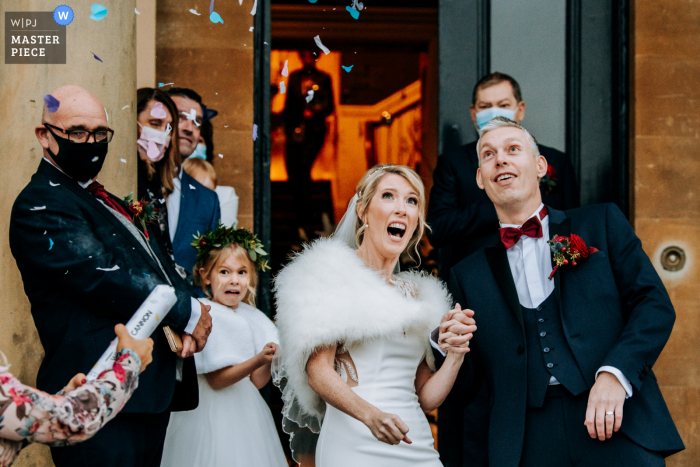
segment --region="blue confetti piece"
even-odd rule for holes
[[[150,274],[145,273],[141,273],[144,274],[146,276],[150,277]]]
[[[44,102],[47,106],[47,110],[51,113],[55,113],[58,109],[60,105],[60,102],[50,94],[46,94],[44,97]]]
[[[164,83],[158,83],[159,88],[160,87],[163,87],[164,85]]]
[[[210,18],[211,22],[215,23],[219,23],[224,24],[224,22],[220,15],[216,12],[212,12],[210,15]]]
[[[318,0],[309,0],[310,3],[315,4],[317,1]]]
[[[54,244],[53,240],[50,238],[49,237],[50,247],[49,245],[49,250],[51,250],[53,248]]]
[[[351,15],[353,18],[357,20],[358,19],[360,14],[359,11],[352,7],[348,6],[347,5],[346,9]]]
[[[349,73],[352,69],[355,66],[353,65],[349,66],[342,66],[342,67],[345,71]]]
[[[97,60],[101,62],[103,62],[97,55],[91,52],[96,60]]]
[[[91,7],[91,11],[92,13],[90,17],[91,19],[95,21],[99,21],[105,18],[108,12],[107,8],[102,5],[98,4],[93,4]]]

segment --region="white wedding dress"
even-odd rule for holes
[[[385,412],[398,415],[409,428],[408,436],[413,444],[390,445],[377,440],[367,426],[331,406],[327,406],[316,450],[316,467],[368,467],[372,466],[393,467],[411,466],[416,467],[442,467],[438,454],[433,447],[433,436],[428,422],[419,405],[414,383],[418,366],[423,359],[425,352],[423,344],[427,337],[417,332],[410,332],[406,335],[388,339],[378,339],[346,348],[354,364],[358,386],[351,388],[361,398]]]

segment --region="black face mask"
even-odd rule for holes
[[[53,135],[59,149],[56,155],[49,149],[46,150],[63,172],[74,179],[79,182],[85,182],[94,178],[100,171],[104,163],[108,150],[108,143],[75,143],[65,138],[58,137],[47,125],[47,130]]]

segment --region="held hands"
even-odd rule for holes
[[[151,338],[143,339],[134,339],[129,333],[123,324],[119,324],[115,326],[115,332],[118,338],[117,353],[124,349],[130,349],[138,355],[141,361],[141,367],[140,372],[143,372],[148,365],[152,362],[153,340]]]
[[[200,318],[192,334],[183,333],[182,337],[183,349],[176,354],[182,358],[187,358],[193,356],[194,354],[203,350],[205,346],[212,329],[212,319],[209,312],[211,307],[200,302],[201,312]]]
[[[584,424],[587,428],[591,438],[597,438],[601,441],[611,438],[613,431],[616,432],[620,429],[623,416],[623,407],[626,396],[626,391],[619,381],[616,376],[608,372],[603,371],[599,373],[597,380],[589,394],[586,416]]]
[[[445,314],[442,319],[439,328],[439,333],[438,344],[441,350],[445,351],[449,354],[466,354],[469,350],[469,342],[477,328],[473,317],[475,311],[467,309],[462,311],[460,304],[456,304],[454,309]]]
[[[375,407],[365,423],[371,431],[374,436],[380,441],[392,445],[397,445],[402,441],[412,445],[412,441],[405,435],[409,432],[408,426],[403,422],[399,416],[393,414],[385,413]]]
[[[271,342],[267,344],[258,355],[258,357],[262,365],[268,364],[272,362],[273,357],[278,347],[276,343]]]

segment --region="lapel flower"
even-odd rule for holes
[[[550,281],[559,267],[570,264],[575,267],[578,263],[579,259],[587,259],[589,255],[599,251],[597,248],[587,246],[582,238],[572,233],[569,237],[565,236],[555,236],[547,242],[550,246],[552,252],[555,265],[549,277]]]
[[[544,188],[547,195],[551,193],[556,189],[558,185],[558,181],[556,171],[552,165],[548,165],[547,169],[547,173],[540,179],[540,183]]]
[[[144,200],[139,201],[133,199],[133,192],[126,196],[122,201],[125,206],[131,215],[134,223],[139,222],[143,230],[146,239],[149,239],[149,235],[147,229],[147,225],[157,221],[158,213],[158,209],[154,206],[152,202]]]

